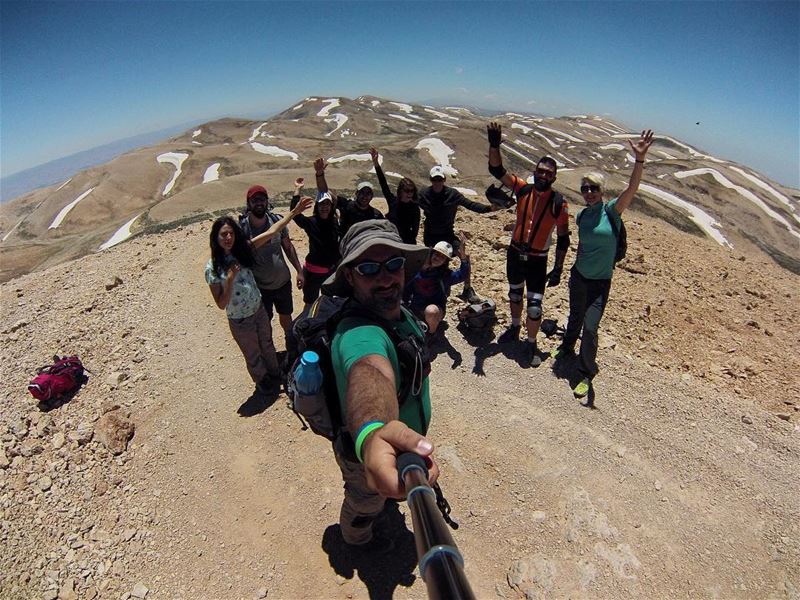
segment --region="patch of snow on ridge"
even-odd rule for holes
[[[372,100],[371,103],[372,106],[375,107],[379,105],[380,105],[380,101],[376,100]]]
[[[60,190],[64,187],[71,182],[72,178],[70,178],[66,181],[55,190],[55,192],[59,191]]]
[[[219,171],[220,163],[214,163],[206,169],[203,179],[203,184],[213,181],[219,180]]]
[[[74,200],[61,209],[62,210],[58,213],[48,229],[53,229],[59,227],[62,222],[67,215],[79,202],[90,194],[96,187],[93,187],[83,193]]]
[[[682,179],[693,176],[709,174],[720,184],[739,193],[742,196],[757,206],[770,217],[786,226],[790,233],[796,237],[800,238],[800,234],[795,231],[787,220],[781,215],[775,211],[750,191],[733,183],[716,170],[708,168],[698,168],[693,170],[677,172],[674,174],[677,178]]]
[[[389,116],[393,118],[417,125],[417,121],[414,120],[405,116],[393,113],[389,113],[388,117]]]
[[[389,176],[398,178],[402,178],[405,176],[404,175],[394,172],[386,171],[383,173],[387,176]],[[374,173],[374,168],[373,171]]]
[[[392,104],[399,108],[402,112],[408,113],[412,113],[414,108],[410,105],[403,103],[395,102],[390,100],[390,104]]]
[[[601,146],[600,145],[600,149],[605,150],[625,150],[625,146],[621,144],[615,143],[605,145]]]
[[[673,143],[678,146],[685,148],[690,155],[697,158],[703,158],[710,161],[722,164],[727,164],[727,161],[702,153],[690,146],[668,136],[654,136],[654,140],[660,137]],[[623,133],[614,135],[611,137],[624,139],[627,138],[639,138],[640,134]]]
[[[252,142],[259,136],[261,132],[261,128],[267,125],[269,123],[265,122],[263,123],[262,123],[256,128],[253,131],[250,138],[249,137],[248,142]]]
[[[335,122],[337,125],[334,129],[326,134],[324,135],[327,137],[334,133],[341,128],[348,119],[348,117],[341,113],[334,113],[331,118],[324,119],[326,123],[331,123]]]
[[[330,164],[337,163],[347,161],[372,161],[370,153],[364,153],[362,154],[350,154],[339,157],[331,157],[326,161]],[[382,156],[379,156],[379,164],[382,160]]]
[[[170,152],[159,155],[156,160],[160,163],[165,163],[174,165],[177,168],[171,180],[167,183],[161,195],[166,196],[171,191],[182,171],[182,164],[189,157],[189,153]]]
[[[192,135],[192,138],[195,138],[199,136],[202,132],[202,130],[200,129],[198,129],[194,131]]]
[[[538,125],[539,128],[554,134],[564,136],[567,140],[580,143],[583,143],[585,140],[580,139],[558,130],[547,127],[542,125]]]
[[[442,112],[433,109],[429,107],[424,108],[425,111],[434,115],[442,119],[447,119],[457,121],[461,119],[458,117],[452,116]]]
[[[429,152],[438,165],[442,166],[444,171],[447,176],[454,176],[459,173],[455,168],[451,166],[449,156],[454,154],[454,150],[448,146],[440,139],[429,137],[419,141],[415,147],[415,149],[419,150],[423,149]]]
[[[791,212],[795,213],[796,209],[789,198],[782,194],[766,183],[752,174],[746,172],[742,169],[732,166],[730,169],[740,174],[756,185],[769,193],[776,199],[783,204],[788,207]],[[795,214],[793,214],[794,218],[800,222],[800,218]]]
[[[340,100],[337,98],[332,99],[322,100],[323,104],[327,103],[317,114],[318,117],[328,117],[331,110],[336,107],[340,106]]]
[[[607,131],[599,127],[590,124],[584,123],[578,123],[579,128],[580,127],[597,130],[605,135],[612,135]]]
[[[650,194],[682,209],[689,213],[689,218],[703,230],[707,234],[719,244],[732,249],[733,245],[723,236],[719,229],[722,225],[709,214],[692,204],[670,193],[645,183],[641,183],[639,189],[644,192]]]
[[[304,102],[301,102],[301,103],[293,107],[292,110],[293,111],[300,109],[304,104]]]
[[[559,148],[560,146],[551,140],[541,133],[539,132],[534,131],[533,133],[538,136],[542,138],[553,148]]]
[[[534,161],[520,152],[509,146],[506,146],[506,150],[518,156],[528,162],[532,164],[536,164],[535,161]]]
[[[454,187],[454,189],[464,195],[478,196],[479,195],[476,191],[469,188],[458,187]]]
[[[673,160],[677,158],[664,151],[660,150],[656,150],[654,151],[668,159],[669,159]]]
[[[441,119],[432,119],[433,122],[439,123],[449,127],[458,129],[458,126],[452,124],[452,123],[445,121]]]
[[[523,134],[527,134],[534,130],[533,129],[529,127],[522,125],[518,123],[512,123],[511,126],[512,129],[518,129],[522,130]]]
[[[142,213],[135,216],[114,233],[112,237],[100,246],[99,250],[104,250],[112,247],[128,239],[131,235],[131,228],[134,222],[140,217]]]
[[[276,146],[266,146],[260,143],[252,142],[251,145],[252,149],[258,152],[277,157],[287,157],[293,160],[298,160],[298,154],[293,152],[282,149]]]

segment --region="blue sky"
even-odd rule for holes
[[[800,187],[800,2],[329,2],[18,2],[3,0],[0,4],[0,165],[3,176],[103,143],[189,121],[270,113],[287,108],[297,99],[310,95],[355,97],[370,94],[412,101],[436,101],[552,115],[605,114],[635,129],[650,127],[695,145],[711,153],[746,164],[784,184]]]

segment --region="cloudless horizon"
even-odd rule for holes
[[[367,94],[409,101],[468,105],[487,109],[531,112],[549,116],[603,114],[637,131],[648,127],[717,156],[742,163],[785,185],[800,188],[800,4],[796,2],[262,2],[27,2],[4,0],[0,5],[0,171],[2,177],[102,144],[186,122],[269,114],[291,107],[296,100],[312,95],[355,97]]]

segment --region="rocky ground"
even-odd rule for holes
[[[596,381],[596,410],[586,408],[569,392],[570,364],[553,372],[548,360],[538,370],[520,367],[518,349],[457,329],[450,310],[449,345],[435,358],[433,376],[434,419],[430,436],[436,443],[444,490],[462,527],[454,533],[478,598],[619,597],[800,598],[800,469],[798,459],[798,278],[763,259],[744,257],[635,213],[628,216],[629,256],[615,275],[611,302],[602,324],[601,374]],[[255,397],[241,357],[202,277],[210,222],[134,239],[111,250],[16,279],[0,286],[3,389],[0,400],[0,598],[425,598],[425,584],[418,578],[406,506],[389,506],[384,523],[402,541],[391,560],[354,557],[342,548],[336,524],[342,486],[326,441],[302,429],[282,396],[269,406]],[[511,216],[464,214],[459,223],[470,237],[477,291],[496,299],[505,321],[502,226]],[[55,353],[79,354],[91,372],[89,381],[70,402],[42,412],[24,388],[30,378]],[[546,312],[563,323],[568,311],[566,282],[545,297]],[[136,427],[131,440],[124,445],[126,427]],[[302,248],[302,232],[291,232]]]

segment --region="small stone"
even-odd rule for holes
[[[791,415],[787,413],[780,413],[776,414],[777,418],[786,421],[790,421],[791,417]]]
[[[7,469],[10,465],[10,461],[7,456],[4,449],[0,446],[0,469]]]
[[[263,599],[267,597],[268,592],[267,588],[263,587],[259,589],[258,589],[256,593],[256,598],[259,600]]]
[[[112,454],[118,455],[124,452],[127,448],[128,443],[133,436],[135,431],[135,427],[133,423],[117,411],[112,411],[103,415],[97,422],[94,429],[95,436]]]
[[[658,480],[657,479],[654,483],[654,488],[655,486],[656,491],[660,491],[662,488],[662,483]]]
[[[749,425],[753,423],[753,418],[748,415],[744,415],[741,417],[741,421],[745,424],[747,424]]]
[[[52,589],[44,592],[42,596],[42,600],[57,600],[59,594],[57,589]]]
[[[28,439],[24,441],[20,447],[19,451],[19,455],[27,458],[36,455],[41,454],[44,450],[44,449],[41,443],[35,440]]]
[[[128,376],[125,372],[117,371],[112,373],[107,376],[106,381],[110,386],[115,387],[119,384],[123,382]]]
[[[619,447],[617,450],[617,455],[619,458],[623,458],[625,455],[627,451],[627,448],[623,447]]]
[[[54,449],[59,449],[63,447],[66,441],[65,436],[63,432],[57,432],[52,439],[52,445]]]
[[[144,599],[150,590],[142,583],[136,583],[133,588],[131,592],[132,597],[140,599]]]
[[[546,520],[546,513],[543,511],[534,511],[531,515],[531,519],[535,522],[542,522]]]
[[[113,289],[124,282],[119,276],[115,275],[108,279],[105,284],[105,290],[109,290]]]
[[[83,420],[74,431],[69,432],[67,438],[71,441],[77,442],[80,445],[85,445],[92,439],[94,427],[92,423]]]
[[[49,490],[52,486],[52,482],[51,478],[47,476],[43,476],[38,480],[37,484],[40,490],[44,492]]]

